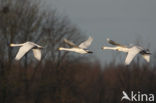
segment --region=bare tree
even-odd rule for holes
[[[38,43],[44,46],[46,48],[43,52],[43,60],[45,59],[52,60],[56,62],[62,60],[62,57],[65,57],[65,54],[60,53],[57,49],[60,45],[64,45],[62,43],[62,39],[65,37],[69,39],[75,40],[75,41],[82,36],[80,31],[76,26],[71,23],[67,16],[60,15],[57,11],[56,9],[48,11],[39,9],[40,2],[37,2],[29,0],[22,1],[20,0],[0,0],[0,10],[1,8],[0,17],[1,22],[0,25],[0,32],[2,43],[3,43],[2,48],[5,49],[1,51],[5,59],[8,60],[8,61],[10,65],[15,55],[15,51],[13,56],[12,52],[13,54],[12,48],[8,47],[11,42],[18,43],[20,43],[28,41],[33,41]],[[27,56],[25,56],[25,66],[27,66]]]
[[[43,10],[40,5],[40,1],[32,0],[0,0],[0,44],[2,49],[0,49],[0,75],[1,73],[5,75],[1,81],[5,81],[8,75],[8,73],[12,72],[11,69],[14,69],[14,65],[19,64],[24,64],[24,68],[32,68],[32,65],[34,65],[33,72],[32,70],[32,74],[29,79],[28,76],[29,69],[20,70],[20,74],[19,76],[22,81],[24,81],[24,92],[26,95],[26,100],[28,100],[30,93],[29,89],[34,79],[36,73],[41,64],[45,62],[45,61],[49,61],[59,67],[64,60],[64,59],[67,55],[67,52],[59,52],[58,49],[59,46],[64,45],[63,40],[63,38],[66,38],[71,39],[77,42],[78,38],[82,38],[81,31],[76,26],[72,24],[67,16],[64,16],[58,13],[56,9],[48,10],[50,8],[47,8],[47,10]],[[32,57],[32,53],[30,53],[23,58],[22,59],[19,63],[13,62],[18,49],[14,49],[10,47],[10,43],[23,43],[27,41],[32,41],[44,46],[44,48],[42,54],[42,60],[39,62],[34,63],[35,62]],[[2,84],[1,88],[3,88],[3,92],[1,97],[4,97],[2,101],[3,103],[7,102],[6,101],[8,90],[9,85],[5,82],[4,85],[4,89]],[[17,68],[21,68],[21,65],[18,65]],[[41,97],[39,96],[38,95],[37,100]],[[33,64],[31,61],[34,61]],[[0,77],[2,76],[1,74]]]

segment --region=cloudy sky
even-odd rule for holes
[[[102,45],[106,45],[111,46],[106,42],[106,38],[110,38],[121,43],[126,45],[130,43],[135,44],[137,40],[142,41],[142,45],[145,47],[149,47],[152,51],[152,52],[156,51],[156,19],[156,0],[44,0],[48,3],[47,4],[58,9],[59,12],[64,14],[68,16],[74,24],[77,24],[82,30],[86,32],[87,35],[91,35],[94,39],[93,43],[90,48],[94,51],[95,51],[94,55],[98,58],[99,58],[102,63],[107,62],[109,62],[112,58],[112,57],[116,55],[114,52],[100,50]],[[118,58],[122,57],[121,55],[116,57]]]

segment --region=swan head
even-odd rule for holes
[[[104,46],[100,48],[103,50],[106,48]]]
[[[14,44],[10,44],[11,47],[15,45]]]
[[[63,47],[58,47],[57,50],[62,50]]]
[[[103,46],[100,48],[103,50],[108,48],[109,47]]]

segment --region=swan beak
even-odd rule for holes
[[[104,50],[104,46],[100,48],[102,49],[103,50]]]
[[[57,50],[60,51],[61,49],[61,47],[58,47]]]

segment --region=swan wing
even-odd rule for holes
[[[40,61],[41,59],[41,50],[39,49],[32,49],[33,51],[34,57],[38,60]]]
[[[84,49],[88,48],[91,44],[93,40],[92,36],[91,38],[90,36],[86,41],[82,42],[79,46],[80,48]]]
[[[70,41],[66,39],[64,39],[64,42],[70,46],[75,47],[79,47],[77,45]]]
[[[127,47],[124,45],[122,45],[108,38],[107,37],[107,42],[113,45],[123,47]]]
[[[148,54],[142,54],[143,58],[148,62],[150,62],[150,55]]]
[[[22,47],[21,46],[15,58],[15,60],[20,60],[28,51],[34,47],[35,46],[29,43],[25,43]]]
[[[125,63],[127,65],[129,65],[134,58],[141,50],[135,47],[134,47],[130,49],[126,58]]]

